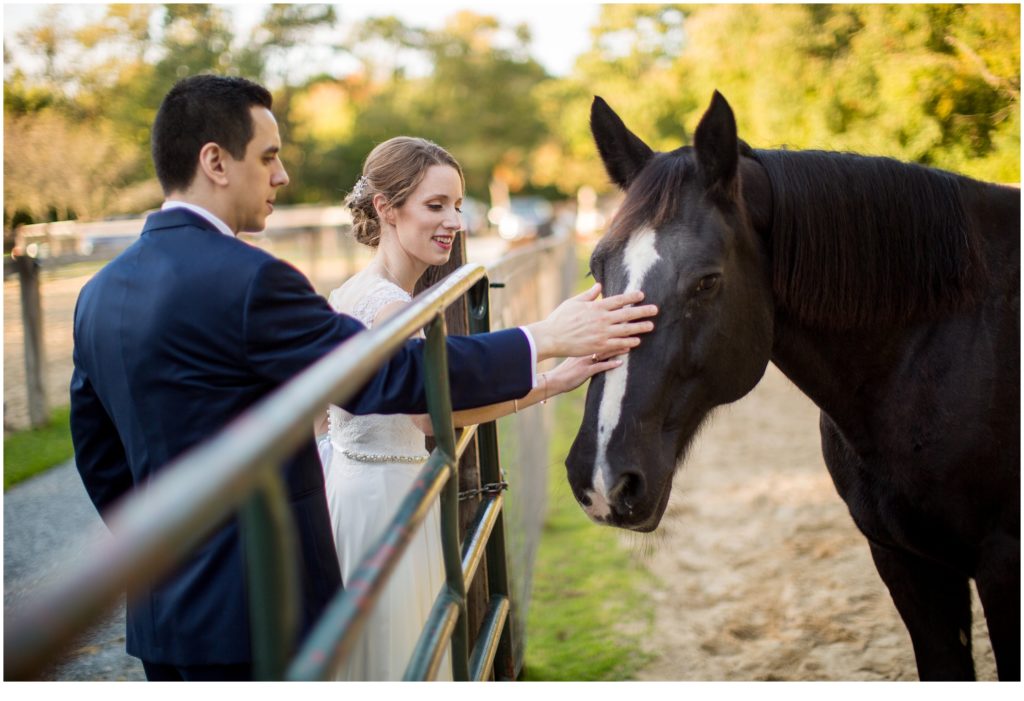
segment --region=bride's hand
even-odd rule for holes
[[[554,396],[561,393],[571,391],[596,374],[619,367],[623,361],[617,358],[595,360],[593,356],[578,357],[568,358],[554,369],[546,373],[549,391],[548,396]]]

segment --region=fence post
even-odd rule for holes
[[[30,427],[37,428],[45,425],[49,418],[45,394],[43,371],[45,364],[39,271],[40,266],[37,260],[22,254],[13,259],[19,276],[20,296],[24,338],[24,348],[28,406]]]
[[[487,580],[487,569],[482,562],[471,585],[467,583],[466,613],[470,641],[475,640],[486,613],[489,599],[489,588]],[[454,240],[451,256],[445,265],[429,267],[415,287],[414,294],[418,294],[434,285],[467,262],[465,231],[460,231]],[[478,439],[474,436],[472,444],[467,447],[459,463],[459,482],[458,487],[460,492],[481,487]],[[446,309],[445,318],[448,333],[454,335],[468,335],[470,331],[467,299],[463,297]],[[466,532],[475,515],[481,499],[476,497],[459,502],[460,543],[464,539]],[[428,438],[428,450],[433,450],[434,442]]]

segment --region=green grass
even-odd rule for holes
[[[69,422],[70,406],[63,406],[53,410],[49,423],[44,427],[11,433],[4,437],[3,473],[4,472],[4,491],[14,485],[66,461],[74,455]]]
[[[532,596],[528,616],[524,681],[569,681],[628,680],[652,658],[642,649],[641,640],[653,630],[653,606],[645,593],[655,586],[654,578],[622,543],[622,532],[593,524],[578,506],[568,486],[563,468],[549,470],[549,509],[534,568]],[[581,419],[586,388],[559,397],[556,407],[557,423],[551,439],[551,464],[562,466]]]

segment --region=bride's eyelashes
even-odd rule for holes
[[[426,206],[431,210],[437,212],[441,211],[443,209],[443,205],[435,203],[430,203]],[[455,211],[461,214],[462,210],[460,207],[456,206]]]

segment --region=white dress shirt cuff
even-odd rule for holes
[[[537,384],[537,351],[535,341],[531,334],[525,326],[520,327],[526,337],[530,348],[531,360],[531,388],[536,388]]]

